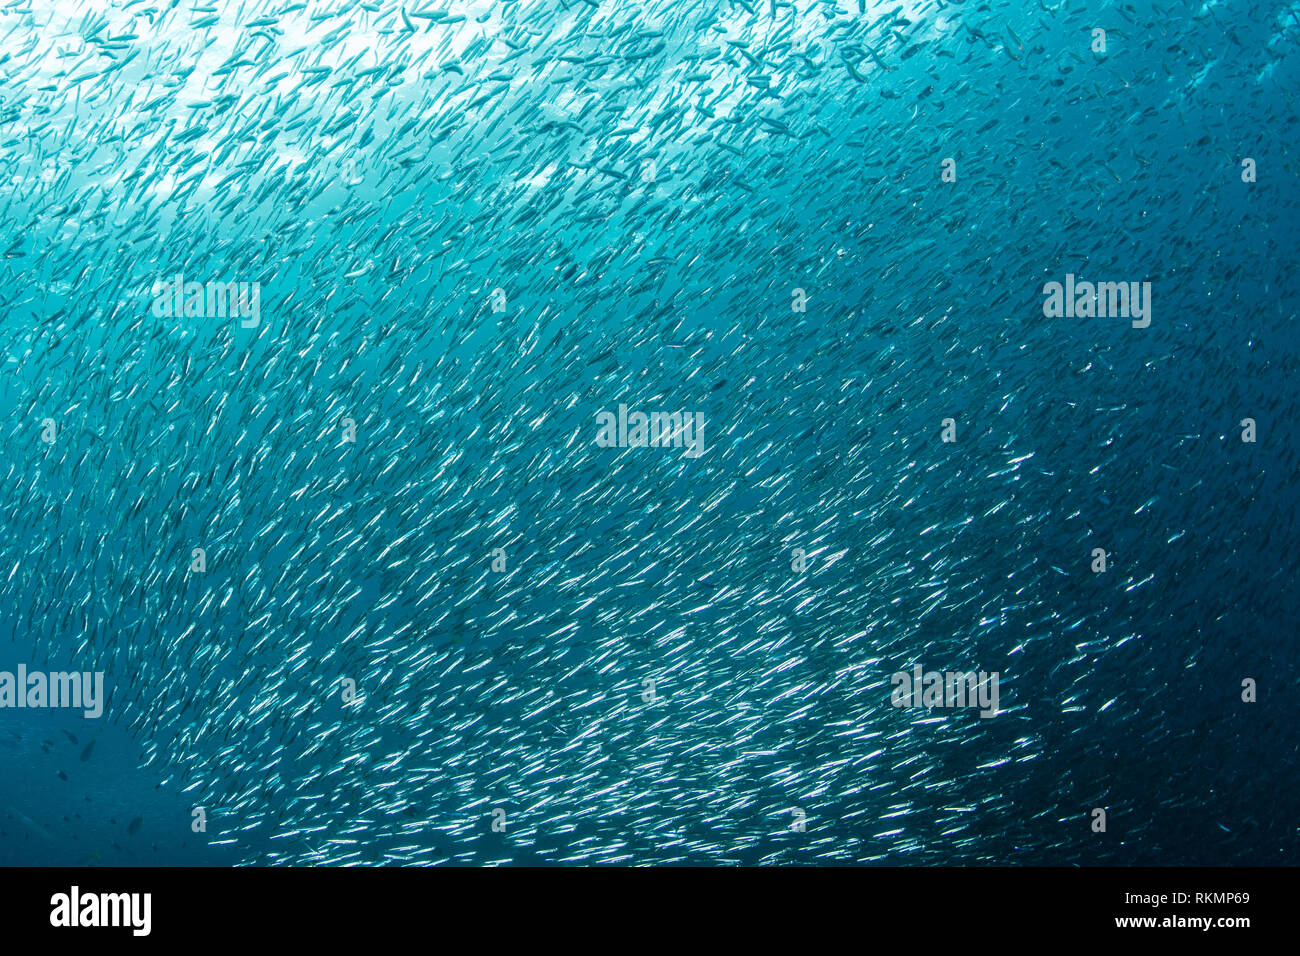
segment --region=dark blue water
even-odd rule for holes
[[[1295,860],[1296,597],[1298,121],[1300,5],[1279,3],[616,3],[286,4],[59,5],[28,0],[0,10],[0,400],[7,425],[0,568],[0,670],[103,672],[108,701],[99,719],[70,708],[0,708],[0,863],[90,865],[469,863],[1263,864]],[[997,674],[999,709],[894,707],[891,677],[922,670]],[[698,416],[700,447],[602,447],[597,416],[617,408]],[[1067,278],[1147,287],[1148,315],[1045,315],[1046,285]],[[158,281],[258,284],[254,313],[159,314]]]

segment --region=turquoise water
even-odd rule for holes
[[[0,569],[0,671],[103,672],[107,698],[99,719],[72,708],[0,706],[0,864],[736,863],[1256,864],[1294,860],[1297,809],[1285,781],[1299,742],[1287,700],[1295,681],[1297,111],[1299,6],[1280,3],[563,3],[15,3],[0,8],[0,386],[6,453]],[[998,708],[895,706],[893,676],[927,671],[998,674]],[[1132,292],[1127,311],[1051,313],[1049,285],[1069,278]],[[695,429],[636,447],[635,412]]]

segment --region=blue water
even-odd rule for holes
[[[0,668],[105,673],[106,712],[0,706],[0,863],[103,865],[734,863],[1200,865],[1293,863],[1300,830],[1289,784],[1300,745],[1290,704],[1296,671],[1297,178],[1300,4],[817,2],[371,4],[138,2],[124,6],[17,0],[0,9],[0,392],[7,449],[0,544]],[[893,706],[891,676],[922,669],[999,674],[1000,712]],[[676,447],[601,447],[597,415],[619,407],[702,416],[700,457]],[[1150,318],[1045,315],[1046,284],[1077,280],[1150,284]],[[257,283],[257,314],[157,314],[158,282]]]

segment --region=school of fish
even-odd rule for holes
[[[6,452],[0,550],[0,664],[104,672],[108,699],[101,721],[0,712],[0,863],[58,860],[87,813],[104,817],[69,857],[79,863],[383,864],[1206,864],[1295,861],[1298,801],[1280,782],[1300,751],[1286,696],[1296,676],[1297,279],[1300,3],[950,0],[305,0],[0,0],[0,387]],[[1068,275],[1151,283],[1151,322],[1045,316],[1043,287]],[[895,706],[890,676],[917,666],[1001,674],[999,713]],[[703,454],[598,444],[597,414],[619,408],[700,412]],[[159,314],[159,283],[256,283],[256,315]]]

